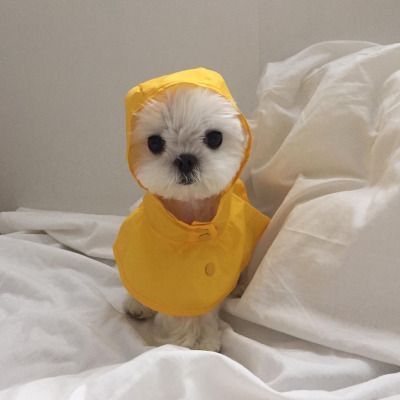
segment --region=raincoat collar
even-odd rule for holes
[[[221,196],[216,214],[210,222],[202,222],[194,221],[190,225],[178,219],[166,209],[159,198],[151,193],[147,193],[144,197],[143,202],[143,208],[146,219],[149,223],[153,231],[157,232],[163,239],[179,242],[196,242],[200,241],[213,240],[223,233],[230,216],[233,188]]]

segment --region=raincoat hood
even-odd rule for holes
[[[173,73],[152,79],[133,87],[127,94],[125,99],[126,119],[126,155],[130,171],[135,179],[143,189],[148,190],[137,177],[135,169],[135,163],[131,152],[132,140],[132,134],[134,134],[136,119],[136,113],[142,109],[146,103],[159,95],[168,88],[179,85],[186,85],[208,89],[222,96],[230,102],[238,112],[238,117],[240,120],[247,139],[247,146],[245,150],[241,164],[230,184],[224,191],[228,190],[240,175],[248,159],[250,153],[252,141],[252,137],[248,122],[237,106],[223,78],[219,73],[205,68],[199,67],[200,68],[191,69]]]

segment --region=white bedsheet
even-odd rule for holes
[[[63,399],[205,399],[293,399],[316,400],[335,399],[364,400],[388,397],[400,392],[400,375],[398,367],[330,349],[270,330],[225,312],[222,317],[228,323],[223,336],[223,354],[195,351],[169,346],[152,349],[144,343],[150,324],[133,321],[121,312],[125,292],[120,283],[117,272],[109,258],[113,236],[110,232],[117,230],[121,219],[114,217],[26,210],[0,214],[0,232],[8,232],[0,237],[0,271],[1,275],[0,298],[0,363],[0,400]],[[91,241],[77,241],[83,231],[92,237]],[[67,247],[66,242],[79,245],[73,250]],[[86,256],[85,251],[104,259]],[[62,238],[61,243],[53,238]]]
[[[269,65],[261,81],[259,91],[260,102],[253,124],[257,138],[248,174],[249,191],[259,207],[274,215],[269,229],[260,244],[249,268],[249,278],[256,273],[242,299],[231,299],[225,303],[223,317],[227,324],[223,336],[222,354],[187,350],[171,346],[152,348],[146,345],[150,324],[133,321],[121,312],[125,293],[113,264],[111,247],[122,217],[53,212],[23,209],[0,215],[0,383],[0,400],[51,399],[239,399],[369,400],[400,398],[399,302],[398,293],[400,249],[396,246],[400,231],[397,224],[399,133],[399,91],[400,47],[357,42],[335,42],[316,45],[281,63]],[[335,251],[338,243],[346,247],[348,258]]]
[[[268,65],[259,86],[259,104],[254,124],[256,138],[249,181],[254,201],[268,212],[274,213],[274,218],[265,236],[257,266],[257,272],[242,299],[232,311],[250,318],[254,322],[317,343],[400,366],[400,249],[399,245],[400,229],[400,44],[382,46],[359,42],[328,42],[315,45],[282,62]]]

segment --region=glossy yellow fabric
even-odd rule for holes
[[[251,206],[247,200],[243,183],[238,179],[231,189],[223,195],[216,215],[210,223],[193,222],[190,226],[178,220],[166,210],[157,197],[149,193],[145,195],[142,203],[122,224],[114,249],[116,260],[123,283],[132,296],[142,303],[154,310],[175,316],[196,316],[210,311],[233,290],[243,269],[250,260],[254,246],[268,223],[268,218]]]
[[[269,218],[258,211],[249,203],[244,185],[238,177],[249,155],[251,143],[251,133],[245,118],[241,113],[240,117],[247,139],[247,148],[240,167],[235,177],[222,194],[216,216],[209,222],[195,222],[186,224],[167,211],[157,196],[147,192],[140,206],[123,222],[114,246],[114,253],[122,281],[132,296],[145,305],[154,310],[175,316],[195,316],[203,314],[211,310],[229,294],[236,285],[241,272],[250,260],[252,252],[257,241],[269,222]],[[192,69],[150,80],[130,90],[126,98],[127,156],[130,169],[135,179],[134,160],[130,159],[131,134],[134,130],[135,114],[152,98],[170,86],[187,84],[207,88],[220,94],[229,100],[237,108],[223,79],[218,73],[202,68]]]

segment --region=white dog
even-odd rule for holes
[[[237,110],[227,99],[208,89],[185,86],[165,90],[160,97],[153,99],[138,112],[133,140],[135,145],[141,149],[135,167],[137,177],[146,188],[161,199],[166,209],[179,219],[189,224],[193,221],[210,221],[214,216],[218,207],[220,193],[230,184],[241,165],[248,140],[242,129]],[[170,343],[196,349],[219,351],[221,343],[221,331],[217,307],[211,313],[196,317],[173,317],[158,312],[155,318],[156,339],[158,343]],[[125,310],[136,319],[146,319],[154,316],[155,312],[141,304],[132,297],[125,302]]]

